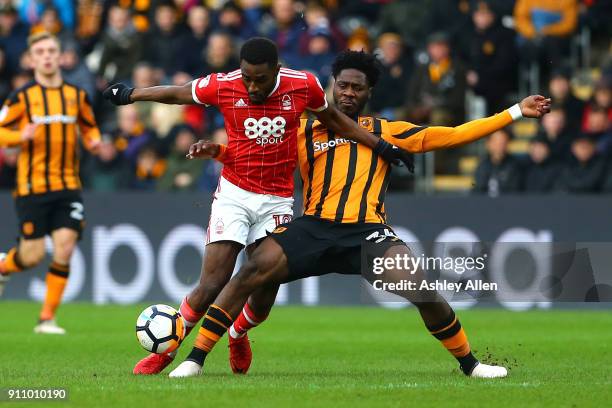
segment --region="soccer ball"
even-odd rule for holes
[[[184,339],[186,330],[182,317],[178,311],[170,306],[162,304],[158,304],[147,307],[138,317],[136,324],[136,335],[142,347],[151,352],[159,354],[169,353],[177,349],[182,340]]]

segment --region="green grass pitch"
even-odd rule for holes
[[[509,378],[501,380],[481,380],[466,378],[458,371],[455,361],[426,330],[414,309],[396,311],[379,308],[332,308],[276,307],[266,323],[252,332],[254,360],[248,376],[234,376],[227,363],[227,341],[223,339],[207,360],[204,377],[176,380],[166,376],[136,377],[131,374],[132,365],[146,353],[138,345],[134,333],[135,318],[145,305],[99,307],[88,304],[70,304],[62,307],[59,321],[70,333],[64,337],[42,336],[31,333],[40,306],[23,302],[1,302],[0,307],[0,387],[67,387],[70,398],[65,402],[0,403],[7,406],[136,407],[280,407],[325,406],[336,407],[473,406],[514,407],[535,406],[566,407],[607,407],[612,399],[612,314],[608,311],[536,311],[521,313],[498,310],[474,310],[457,312],[478,356],[489,361],[506,362],[510,368]],[[190,350],[193,334],[187,340],[179,356],[179,361]]]

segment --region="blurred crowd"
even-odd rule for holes
[[[122,82],[137,87],[171,84],[180,85],[212,72],[227,72],[238,68],[237,52],[244,40],[259,34],[277,42],[283,66],[315,73],[325,88],[330,86],[331,65],[337,52],[347,48],[375,53],[379,58],[383,74],[372,94],[369,112],[394,120],[407,120],[421,124],[453,126],[466,122],[466,93],[483,97],[487,114],[498,112],[517,100],[521,67],[538,68],[542,91],[554,97],[554,111],[543,120],[538,135],[531,140],[528,157],[515,157],[508,153],[509,130],[499,132],[487,141],[487,153],[477,168],[475,190],[493,195],[518,191],[554,191],[591,192],[612,189],[609,160],[612,149],[612,64],[610,42],[612,30],[612,0],[269,0],[15,0],[0,0],[0,100],[33,78],[25,50],[27,35],[39,31],[50,31],[60,38],[63,50],[61,58],[64,78],[88,90],[104,139],[98,156],[83,155],[81,174],[86,188],[97,191],[136,190],[214,190],[221,166],[213,161],[190,161],[183,159],[188,148],[196,139],[206,138],[220,143],[227,140],[221,115],[215,108],[140,103],[117,108],[102,100],[101,91],[111,83]],[[588,27],[594,48],[599,47],[592,95],[575,97],[571,84],[578,72],[571,62],[572,42],[583,27]],[[0,150],[0,190],[14,187],[16,150]]]

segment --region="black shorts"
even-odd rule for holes
[[[345,224],[333,222],[310,216],[302,216],[288,223],[280,225],[270,235],[283,249],[288,261],[289,275],[287,282],[313,276],[319,276],[332,273],[359,275],[366,270],[371,270],[372,257],[382,257],[389,248],[396,245],[405,245],[388,225],[379,223],[367,223]]]
[[[84,209],[80,191],[76,190],[65,190],[61,191],[17,197],[15,201],[19,224],[20,236],[26,239],[34,239],[41,238],[60,228],[67,228],[75,230],[80,236],[85,224]]]

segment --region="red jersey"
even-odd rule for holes
[[[241,71],[237,70],[226,74],[216,73],[194,80],[192,84],[192,94],[194,101],[200,104],[217,106],[223,115],[228,136],[228,147],[223,160],[224,166],[221,175],[233,184],[250,192],[288,197],[293,195],[293,175],[297,160],[297,132],[300,125],[300,117],[305,110],[322,111],[328,106],[324,91],[316,77],[309,73],[281,68],[274,89],[263,104],[252,104],[241,78]]]

